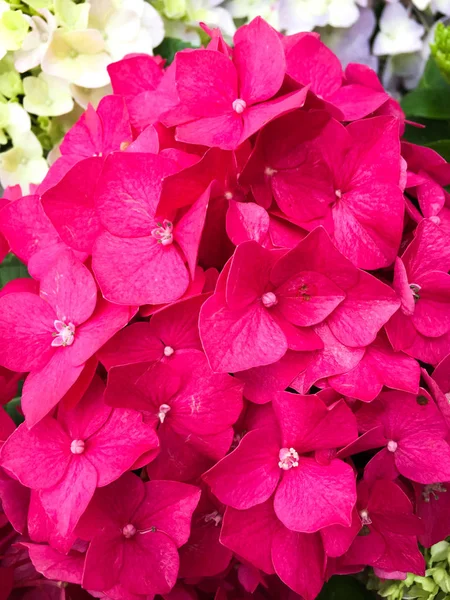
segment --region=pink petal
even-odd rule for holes
[[[311,535],[293,532],[281,527],[274,535],[272,547],[272,558],[274,567],[277,574],[286,585],[306,600],[314,600],[319,593],[324,583],[326,558],[324,553],[320,537],[317,533]]]
[[[163,73],[161,66],[156,61],[154,57],[144,54],[133,55],[108,65],[108,72],[110,76],[114,92],[120,96],[134,96],[143,91],[148,90],[154,90],[162,79]]]
[[[387,93],[383,91],[377,91],[361,85],[355,84],[349,84],[341,87],[335,91],[328,97],[328,101],[338,108],[343,114],[343,121],[355,121],[363,118],[375,111],[388,99]]]
[[[181,297],[187,288],[189,280],[188,273],[178,250],[172,245],[162,247],[153,236],[137,238],[118,238],[105,231],[98,239],[93,250],[93,269],[104,297],[112,302],[131,305],[152,304],[171,302]]]
[[[146,362],[154,362],[161,359],[163,355],[164,346],[161,340],[153,334],[151,325],[146,322],[137,322],[121,330],[113,337],[99,350],[98,355],[100,361],[108,371],[113,367]]]
[[[264,430],[255,430],[246,434],[236,449],[218,463],[203,476],[204,481],[210,486],[213,493],[219,500],[228,506],[243,510],[264,502],[273,494],[281,475],[281,471],[278,465],[279,442],[274,435]]]
[[[283,82],[286,66],[283,48],[277,32],[261,18],[257,16],[250,24],[240,27],[234,37],[234,48],[233,59],[239,76],[239,96],[249,104],[253,104],[267,100],[275,95],[279,90]]]
[[[87,457],[83,455],[73,456],[66,472],[60,482],[53,487],[40,491],[40,499],[47,514],[56,526],[60,534],[65,537],[73,533],[74,529],[93,496],[97,485],[97,474],[96,470]]]
[[[76,584],[81,584],[82,575],[84,563],[84,555],[79,552],[74,551],[66,555],[49,546],[28,543],[24,545],[28,550],[31,561],[36,570],[46,578],[52,580],[58,580]]]
[[[202,305],[208,296],[205,295],[199,295],[174,303],[152,316],[150,324],[151,331],[167,346],[173,348],[176,354],[176,350],[187,350],[191,349],[202,350],[198,327],[199,312]]]
[[[254,566],[268,574],[274,573],[271,556],[272,538],[281,526],[273,510],[273,502],[270,500],[246,510],[236,510],[231,507],[227,507],[224,517],[220,538],[221,543]]]
[[[87,551],[83,575],[82,585],[86,589],[97,590],[107,590],[113,587],[119,581],[124,558],[124,544],[122,540],[126,541],[118,527],[117,530],[108,530],[92,540]]]
[[[42,368],[51,358],[55,351],[51,346],[54,327],[53,323],[56,317],[55,313],[49,305],[37,295],[27,292],[9,293],[0,299],[0,363],[11,370],[21,372]]]
[[[55,420],[47,418],[30,430],[22,423],[4,445],[1,452],[2,467],[14,474],[22,484],[34,489],[50,488],[63,478],[71,460],[70,445],[70,440],[62,428]]]
[[[183,546],[189,539],[192,515],[200,499],[201,490],[193,485],[171,481],[153,481],[145,483],[145,498],[134,517],[140,529],[154,527],[171,538],[177,547]]]
[[[281,481],[275,494],[274,505],[275,512],[284,525],[289,529],[306,533],[312,533],[330,525],[339,524],[349,526],[351,522],[351,514],[356,501],[356,486],[354,472],[350,466],[339,460],[333,460],[327,465],[320,465],[314,459],[300,457],[299,465],[284,473]]]
[[[242,118],[229,108],[230,111],[216,116],[201,118],[189,123],[178,125],[176,131],[176,139],[181,142],[201,144],[210,147],[216,147],[225,150],[235,150],[241,142],[243,127]]]
[[[266,238],[269,229],[270,219],[268,213],[264,208],[253,203],[249,203],[230,201],[226,219],[226,225],[227,233],[232,242],[237,245],[247,241],[253,240],[259,243],[263,243]]]
[[[53,187],[45,192],[42,196],[42,204],[45,212],[52,222],[63,241],[76,250],[91,252],[93,243],[102,229],[95,207],[94,198],[96,187],[103,165],[103,159],[99,157],[92,157],[79,162]]]
[[[394,454],[395,464],[400,473],[409,479],[421,483],[428,484],[450,480],[450,447],[446,441],[437,439],[425,432],[414,437],[409,437],[400,441],[397,450]]]
[[[428,337],[438,337],[447,333],[450,328],[450,277],[447,273],[443,273],[438,271],[432,271],[420,276],[419,283],[421,287],[419,291],[420,299],[416,302],[414,312],[411,318],[414,325],[418,332]]]

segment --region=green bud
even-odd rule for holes
[[[435,592],[437,588],[436,583],[429,577],[415,576],[414,580],[415,584],[421,587],[424,591],[429,592]],[[427,573],[428,575],[428,570]]]
[[[19,73],[15,69],[12,56],[7,54],[0,62],[0,94],[10,99],[14,98],[18,95],[23,93],[22,81]]]
[[[432,55],[442,74],[450,82],[450,27],[446,26],[442,23],[438,23],[435,32],[434,42],[430,46]]]

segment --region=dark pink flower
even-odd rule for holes
[[[232,425],[236,422],[242,409],[242,383],[226,374],[216,374],[212,372],[203,353],[193,351],[179,355],[175,354],[168,363],[149,364],[145,363],[112,368],[109,373],[105,401],[112,406],[126,406],[143,412],[145,421],[156,427],[160,443],[160,454],[147,468],[151,478],[187,481],[198,477],[216,461],[224,456],[230,447],[233,437]]]
[[[87,393],[77,406],[69,411],[59,408],[57,420],[47,417],[30,430],[23,423],[4,445],[1,455],[1,465],[16,476],[22,484],[39,491],[42,505],[62,536],[71,534],[94,494],[96,488],[105,486],[117,479],[132,466],[145,453],[157,450],[158,440],[152,428],[143,423],[139,412],[123,409],[112,409],[103,403],[104,384],[96,377]]]
[[[243,437],[237,448],[206,473],[203,478],[221,502],[236,509],[243,510],[261,504],[273,496],[274,510],[279,520],[290,530],[299,532],[312,533],[332,524],[349,525],[356,497],[355,476],[351,467],[340,460],[335,459],[330,451],[342,446],[356,437],[356,425],[353,414],[342,400],[329,408],[316,396],[304,396],[281,393],[273,401],[277,422],[272,422],[263,428],[252,430]]]
[[[233,372],[274,363],[282,357],[288,349],[299,351],[320,349],[324,344],[313,328],[325,323],[344,346],[356,348],[370,344],[380,329],[397,309],[399,304],[394,292],[375,278],[355,267],[337,251],[323,228],[318,228],[289,252],[278,250],[266,250],[254,242],[245,242],[238,247],[232,259],[227,277],[222,273],[214,295],[205,302],[200,312],[200,336],[209,361],[214,370]]]
[[[430,395],[424,390],[420,390],[419,395],[393,391],[382,392],[378,398],[370,404],[365,405],[356,412],[359,429],[363,434],[360,438],[341,451],[339,455],[343,457],[370,449],[384,447],[368,463],[365,470],[365,477],[371,481],[378,478],[394,479],[400,474],[413,481],[426,484],[450,480],[450,447],[445,439],[449,431],[444,420]]]
[[[233,150],[267,123],[280,115],[303,105],[306,97],[306,89],[275,97],[279,93],[284,79],[286,64],[282,44],[276,31],[259,17],[240,28],[235,36],[232,60],[220,51],[205,49],[183,52],[178,55],[175,64],[175,82],[180,104],[160,118],[168,126],[177,125],[176,138],[181,141]],[[217,73],[221,75],[218,82]]]
[[[22,406],[28,426],[34,425],[50,411],[68,391],[82,373],[85,363],[112,335],[126,324],[134,312],[130,308],[112,305],[102,299],[97,300],[97,288],[90,271],[69,252],[62,253],[56,262],[41,279],[40,296],[27,292],[10,293],[0,299],[0,363],[7,368],[17,371],[31,371],[23,387]]]
[[[128,473],[112,484],[97,491],[77,530],[81,538],[90,541],[83,574],[83,587],[91,590],[106,591],[118,584],[131,593],[151,596],[169,592],[175,584],[178,575],[179,561],[178,550],[189,538],[191,518],[200,498],[200,490],[194,486],[170,481],[152,481],[145,483],[132,473]]]

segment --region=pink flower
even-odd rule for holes
[[[445,440],[449,431],[434,401],[425,390],[420,390],[419,395],[393,391],[382,392],[375,401],[360,408],[356,413],[359,430],[364,434],[338,454],[343,457],[370,449],[384,447],[368,463],[365,470],[365,478],[371,481],[378,478],[394,479],[400,474],[413,481],[426,484],[450,480],[450,446]]]
[[[448,272],[450,268],[450,256],[448,240],[444,232],[430,220],[425,219],[417,227],[414,238],[402,256],[396,260],[393,285],[402,301],[401,310],[391,318],[386,327],[389,338],[395,350],[402,350],[417,359],[436,365],[450,350],[450,276]]]
[[[194,486],[170,481],[151,481],[144,484],[140,478],[128,473],[112,484],[98,491],[76,530],[81,538],[90,541],[83,574],[83,587],[91,590],[106,591],[120,583],[128,593],[145,595],[164,594],[170,591],[176,583],[179,565],[178,549],[189,539],[191,518],[200,498],[200,490]]]
[[[59,408],[57,420],[47,417],[30,430],[23,423],[10,438],[1,453],[1,465],[14,474],[22,484],[39,491],[42,504],[49,517],[54,521],[62,537],[71,534],[94,494],[96,487],[103,487],[120,477],[144,454],[157,449],[158,441],[153,429],[142,422],[142,417],[138,412],[122,409],[110,409],[103,402],[104,384],[96,377],[87,393],[77,406],[69,411]]]
[[[394,261],[401,239],[405,201],[400,186],[401,164],[398,121],[390,117],[378,117],[355,122],[345,127],[321,112],[310,113],[297,111],[263,129],[244,173],[244,182],[251,184],[257,199],[268,205],[260,188],[269,187],[279,207],[290,220],[309,231],[321,223],[330,233],[338,249],[359,268],[374,269],[389,265]]]
[[[312,35],[304,35],[298,42],[288,47],[286,52],[287,74],[297,82],[303,85],[309,85],[311,90],[332,114],[337,115],[340,120],[353,121],[365,117],[383,105],[389,98],[374,72],[366,66],[349,64],[344,75],[339,59],[319,39]],[[357,67],[365,70],[364,77],[355,77],[352,68]]]
[[[132,315],[130,307],[121,307],[110,304],[102,299],[97,300],[97,289],[90,271],[69,252],[64,252],[41,279],[40,296],[27,292],[10,293],[0,298],[0,363],[7,368],[17,371],[31,371],[23,388],[22,405],[28,426],[34,425],[46,415],[70,389],[82,372],[86,362],[112,335],[126,324]]]
[[[199,476],[216,461],[224,456],[230,447],[233,437],[232,425],[236,422],[242,409],[242,384],[226,374],[216,374],[211,371],[203,354],[197,351],[175,355],[166,363],[149,364],[145,363],[114,368],[110,370],[105,400],[111,406],[124,406],[142,411],[146,422],[156,426],[160,444],[160,454],[147,468],[150,477],[161,479],[191,480]]]
[[[203,49],[179,53],[176,59],[175,84],[181,104],[161,117],[163,123],[170,126],[177,125],[176,138],[181,141],[233,150],[264,125],[282,114],[302,106],[306,97],[306,89],[273,98],[280,92],[284,78],[286,66],[282,44],[276,31],[260,18],[256,18],[250,24],[240,28],[233,39],[235,43],[232,60],[219,51]],[[216,74],[220,73],[219,83]]]
[[[323,345],[313,327],[325,322],[343,345],[353,347],[366,346],[374,340],[378,331],[399,306],[392,290],[368,274],[358,270],[335,249],[323,228],[318,228],[289,252],[264,249],[255,242],[245,242],[237,248],[230,265],[227,277],[222,273],[214,295],[204,303],[200,315],[200,334],[205,351],[213,370],[233,372],[274,363],[282,357],[288,349],[300,351],[320,349]],[[376,297],[378,303],[375,310],[373,301]]]
[[[332,524],[349,525],[356,497],[355,476],[351,467],[340,460],[334,459],[332,450],[345,445],[347,441],[356,438],[356,425],[353,415],[342,400],[328,409],[317,396],[302,396],[281,392],[273,401],[277,422],[272,422],[263,428],[255,429],[245,435],[236,449],[205,474],[203,478],[221,502],[239,510],[244,510],[260,504],[272,497],[275,513],[284,526],[292,531],[312,533]]]

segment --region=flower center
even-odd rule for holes
[[[335,195],[339,200],[342,196],[342,191],[340,189],[336,189],[335,191]]]
[[[166,404],[161,404],[163,405],[160,405],[158,414],[157,415],[161,423],[163,423],[165,419],[167,414],[171,409],[171,407],[170,406]]]
[[[158,242],[164,246],[169,245],[173,243],[173,226],[172,222],[171,222],[166,219],[164,219],[162,223],[158,222],[156,228],[152,230],[151,234]]]
[[[55,319],[54,324],[56,332],[52,334],[53,338],[51,345],[55,347],[66,346],[72,345],[74,341],[75,330],[75,326],[71,323],[66,324],[62,321],[56,320]]]
[[[387,450],[392,453],[396,451],[398,446],[397,442],[393,440],[389,440],[387,444]]]
[[[369,516],[369,514],[367,510],[365,509],[366,510],[361,510],[359,514],[360,514],[361,521],[363,526],[366,526],[372,524],[372,522]]]
[[[410,287],[413,297],[414,301],[416,302],[420,299],[420,295],[419,293],[421,289],[421,286],[417,284],[411,283],[409,287]]]
[[[278,302],[276,295],[272,292],[266,292],[261,298],[262,304],[267,308],[269,308],[277,304]]]
[[[283,470],[288,470],[294,467],[298,467],[298,462],[299,456],[297,452],[296,452],[294,448],[282,448],[279,452],[279,459],[278,466]]]
[[[232,107],[234,111],[238,114],[242,114],[246,108],[247,106],[246,102],[242,99],[238,98],[239,99],[234,100],[232,104]]]
[[[276,172],[276,170],[268,166],[264,169],[264,174],[269,177],[273,176]]]
[[[216,510],[204,516],[204,519],[205,523],[214,522],[215,527],[219,526],[222,520],[222,515],[221,517],[220,513]]]
[[[174,349],[170,346],[165,346],[163,353],[164,353],[164,356],[169,357],[173,355],[174,353]]]
[[[71,444],[70,449],[73,454],[78,455],[83,454],[85,450],[85,442],[80,439],[76,439],[71,442]]]
[[[132,537],[136,534],[137,531],[134,525],[130,523],[123,527],[122,532],[124,537],[128,539]]]
[[[422,494],[425,502],[429,503],[432,497],[435,501],[439,500],[439,494],[446,493],[448,489],[441,483],[437,483],[433,484],[425,485]]]

